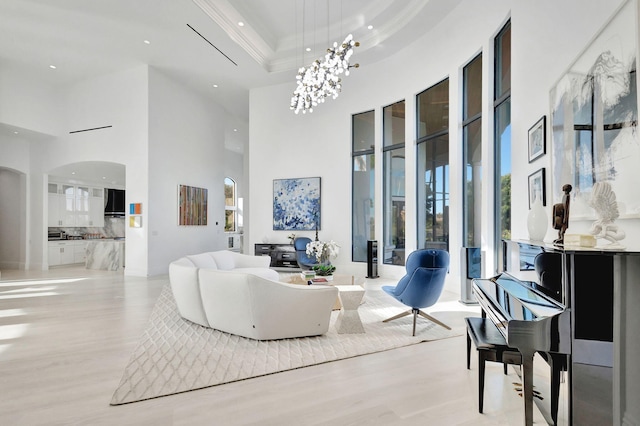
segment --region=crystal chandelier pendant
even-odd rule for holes
[[[341,89],[341,80],[339,76],[341,74],[349,75],[349,68],[358,68],[359,64],[349,65],[349,59],[353,53],[353,48],[359,46],[359,43],[354,41],[350,33],[340,45],[336,42],[333,43],[333,48],[328,49],[323,61],[317,59],[307,68],[303,67],[299,68],[296,78],[296,88],[291,99],[290,107],[297,115],[301,110],[304,114],[307,112],[313,112],[313,107],[324,102],[327,97],[337,98]]]

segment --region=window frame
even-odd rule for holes
[[[494,126],[493,131],[494,145],[494,195],[494,228],[493,237],[494,267],[495,271],[502,271],[507,263],[504,258],[505,254],[502,242],[503,237],[502,204],[502,170],[503,165],[502,158],[503,142],[499,131],[502,124],[500,120],[501,114],[506,111],[502,111],[502,107],[508,107],[508,112],[509,120],[504,129],[511,126],[511,74],[509,70],[509,84],[506,90],[498,91],[505,85],[499,82],[502,77],[500,71],[504,65],[500,60],[505,58],[501,43],[508,30],[511,39],[511,22],[509,19],[502,27],[494,39],[494,63],[493,76],[494,80],[493,101],[493,120]],[[511,217],[511,191],[509,191],[509,218]],[[509,137],[509,155],[511,152],[511,134]],[[509,51],[509,69],[511,65],[511,55]],[[511,230],[511,221],[509,220],[509,234]],[[511,170],[509,174],[511,180]]]
[[[415,236],[418,249],[429,248],[428,246],[437,247],[441,247],[436,240],[430,241],[426,241],[426,223],[424,230],[419,223],[422,219],[420,210],[422,197],[420,191],[424,183],[420,161],[421,161],[420,151],[423,146],[426,149],[430,142],[437,143],[440,138],[446,137],[447,141],[447,156],[450,150],[450,117],[447,113],[447,124],[446,128],[430,133],[420,136],[420,127],[421,123],[420,118],[421,111],[420,106],[420,96],[446,82],[447,84],[447,111],[449,111],[450,105],[449,89],[450,79],[446,77],[416,95],[415,99],[416,105],[416,164],[416,214],[418,225]],[[442,171],[446,176],[443,181],[443,192],[441,201],[444,207],[449,205],[450,197],[450,157],[448,156],[447,164],[442,166]],[[450,227],[449,214],[443,211],[443,223],[447,228],[447,233],[443,231],[442,236],[446,240],[440,243],[445,243],[445,250],[450,251]],[[437,146],[431,145],[431,151],[437,150]],[[435,192],[434,201],[438,200],[437,193]],[[434,224],[438,216],[434,215]],[[423,231],[424,236],[419,234]]]
[[[369,228],[371,232],[370,239],[375,239],[375,191],[376,187],[375,170],[375,134],[376,130],[375,125],[375,109],[371,109],[359,113],[351,114],[351,211],[351,258],[352,262],[367,262],[367,246],[359,247],[355,239],[361,235],[355,235],[358,228],[356,221],[356,204],[359,200],[356,200],[356,180],[355,176],[357,159],[362,157],[366,158],[364,164],[370,164],[372,169],[367,172],[374,174],[371,184],[373,191],[373,197],[371,201],[370,211],[373,211],[373,216],[368,216],[369,220],[373,219],[373,223],[367,224],[363,224],[364,229]],[[365,148],[355,149],[356,127],[354,124],[356,117],[364,114],[372,114],[371,122],[372,136],[372,144]],[[361,250],[364,254],[363,259],[356,258],[356,254],[360,253]]]
[[[238,232],[238,206],[237,183],[233,178],[227,176],[224,178],[225,206],[225,225],[224,233],[234,233]],[[232,181],[233,195],[233,205],[227,205],[227,201],[226,190],[229,185],[227,184],[227,180]],[[226,218],[229,211],[233,211],[233,229],[228,231],[227,227],[227,223]]]
[[[383,253],[386,253],[387,243],[391,245],[387,237],[397,237],[397,235],[387,235],[394,232],[389,227],[393,228],[392,221],[394,218],[389,216],[393,210],[394,195],[389,193],[389,189],[392,184],[391,172],[394,170],[388,160],[394,160],[393,152],[402,150],[402,157],[396,157],[406,159],[405,147],[406,143],[406,134],[404,126],[406,118],[402,118],[402,142],[393,143],[393,135],[392,133],[391,143],[387,143],[386,112],[389,107],[393,114],[393,109],[396,105],[403,104],[405,108],[403,108],[406,116],[406,102],[404,99],[382,107],[383,117],[382,123],[383,129],[383,146],[382,150],[383,158],[383,180],[382,184],[383,210]],[[405,265],[405,257],[404,254],[397,264],[393,256],[387,261],[386,254],[383,258],[383,264]],[[403,176],[406,176],[406,164],[403,164]],[[405,192],[406,186],[403,178],[403,193]],[[406,246],[406,242],[402,246],[403,252]],[[404,233],[404,241],[406,241],[406,230]],[[406,226],[406,221],[403,220],[403,225]],[[406,205],[406,194],[405,197],[405,207]]]

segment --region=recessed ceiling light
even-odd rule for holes
[[[19,134],[19,132],[18,131],[14,131],[14,134]]]
[[[72,171],[71,174],[74,175],[77,173],[74,171]]]
[[[235,132],[239,131],[238,130],[234,128],[233,131]]]
[[[240,21],[239,23],[238,21],[238,26],[243,27],[245,25],[244,22]]]
[[[104,177],[103,175],[102,179],[106,179],[105,175]]]
[[[216,84],[213,84],[214,89],[215,88],[216,88],[220,87]]]
[[[309,48],[308,46],[305,50],[308,52],[312,51],[311,50],[310,46]]]
[[[150,44],[150,41],[148,40],[144,40],[143,42],[148,45]]]
[[[366,27],[370,30],[373,29],[373,25],[368,25],[368,27]]]
[[[58,68],[54,65],[49,65],[49,68],[51,69],[55,69]]]

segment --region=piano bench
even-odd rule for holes
[[[467,369],[470,369],[470,353],[472,340],[478,352],[479,366],[479,412],[483,413],[484,374],[485,376],[485,362],[490,361],[503,363],[504,367],[504,374],[507,374],[507,364],[522,365],[522,357],[520,353],[517,349],[509,347],[505,339],[491,320],[486,318],[468,317],[465,319],[467,326]]]

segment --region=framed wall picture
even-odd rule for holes
[[[546,116],[542,116],[528,131],[528,160],[529,164],[546,153]]]
[[[529,210],[536,200],[540,199],[542,201],[542,205],[546,207],[545,178],[545,168],[542,168],[529,175],[528,182]]]
[[[556,203],[563,199],[564,193],[562,189],[565,184],[572,184],[571,201],[571,220],[596,220],[595,210],[589,205],[594,185],[599,182],[607,182],[617,197],[620,218],[640,218],[640,198],[637,193],[640,180],[640,137],[637,124],[638,111],[637,72],[638,29],[636,3],[623,1],[621,8],[589,43],[551,89],[550,94],[550,150],[551,154],[550,190],[551,200]]]
[[[178,189],[179,221],[179,225],[185,225],[206,226],[207,224],[208,192],[206,188],[201,188],[184,185],[179,185]]]
[[[276,179],[273,182],[273,230],[316,230],[320,229],[321,218],[320,211],[321,182],[320,177],[314,177],[310,178]]]

